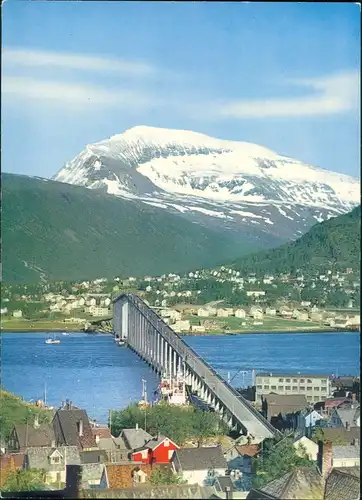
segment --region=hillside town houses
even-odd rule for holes
[[[3,318],[21,319],[30,315],[20,306],[25,302],[37,307],[37,315],[47,317],[61,317],[66,321],[82,323],[91,318],[110,318],[112,314],[112,300],[123,291],[132,290],[138,293],[178,332],[200,332],[220,329],[220,325],[227,329],[232,328],[232,318],[239,319],[238,327],[268,326],[272,318],[279,318],[301,323],[341,329],[359,327],[360,321],[357,300],[360,286],[358,272],[348,268],[342,273],[327,269],[324,273],[308,276],[304,272],[294,276],[286,274],[257,276],[252,274],[242,276],[241,271],[223,266],[217,269],[198,270],[182,275],[171,273],[167,275],[123,278],[117,277],[112,279],[102,278],[74,283],[64,289],[48,284],[38,285],[36,293],[29,292],[30,287],[25,287],[17,293],[10,286],[5,288],[3,292],[1,314]],[[245,293],[245,300],[234,305],[228,304],[226,300],[208,301],[208,291],[202,283],[209,279],[223,286],[230,286],[233,294]],[[321,295],[338,292],[349,298],[344,308],[317,305],[313,299],[307,300],[303,297],[304,290],[309,290],[311,294],[317,287]],[[290,288],[279,297],[279,289],[284,290],[286,286]]]

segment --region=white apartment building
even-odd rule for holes
[[[331,393],[331,383],[328,375],[324,374],[320,375],[306,374],[293,374],[271,373],[264,372],[266,373],[258,373],[256,376],[256,401],[261,402],[262,396],[272,393],[276,393],[282,395],[294,395],[296,394],[305,395],[308,402],[313,404],[320,401],[323,401],[329,397]]]

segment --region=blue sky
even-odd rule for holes
[[[145,125],[193,130],[221,138],[253,142],[318,166],[359,177],[360,161],[359,73],[360,69],[360,7],[351,3],[294,3],[88,2],[37,2],[9,0],[3,5],[2,102],[2,171],[50,177],[88,144],[101,140],[137,125]]]

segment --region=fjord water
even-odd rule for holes
[[[141,400],[142,378],[146,379],[148,396],[151,400],[158,383],[158,376],[129,349],[117,346],[111,335],[89,335],[82,333],[73,333],[68,336],[56,335],[62,342],[58,345],[45,345],[48,333],[2,333],[2,387],[23,397],[26,401],[43,399],[45,384],[48,404],[57,407],[66,397],[79,407],[87,409],[89,416],[103,423],[107,422],[109,408],[118,409],[125,408],[129,403]],[[185,337],[186,342],[203,357],[226,379],[228,372],[232,378],[238,370],[247,372],[237,374],[231,384],[237,387],[251,384],[251,370],[317,373],[344,375],[360,375],[360,333],[315,333],[311,334],[255,334],[235,336],[213,336]]]

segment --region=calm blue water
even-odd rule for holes
[[[61,341],[61,345],[45,345],[48,333],[2,333],[2,384],[5,389],[22,396],[27,400],[42,398],[46,383],[48,404],[57,406],[67,398],[73,401],[77,406],[87,409],[88,414],[99,422],[106,423],[109,408],[118,409],[126,407],[129,403],[141,399],[142,385],[142,378],[146,379],[149,399],[159,383],[154,372],[129,349],[118,347],[110,335],[89,335],[82,333],[73,333],[68,336],[57,335]],[[184,340],[226,378],[229,371],[232,377],[239,369],[248,373],[234,377],[233,385],[251,384],[251,369],[272,371],[322,373],[336,373],[340,375],[360,375],[360,333],[336,334],[325,334],[260,334],[240,336],[218,336],[188,337]]]

